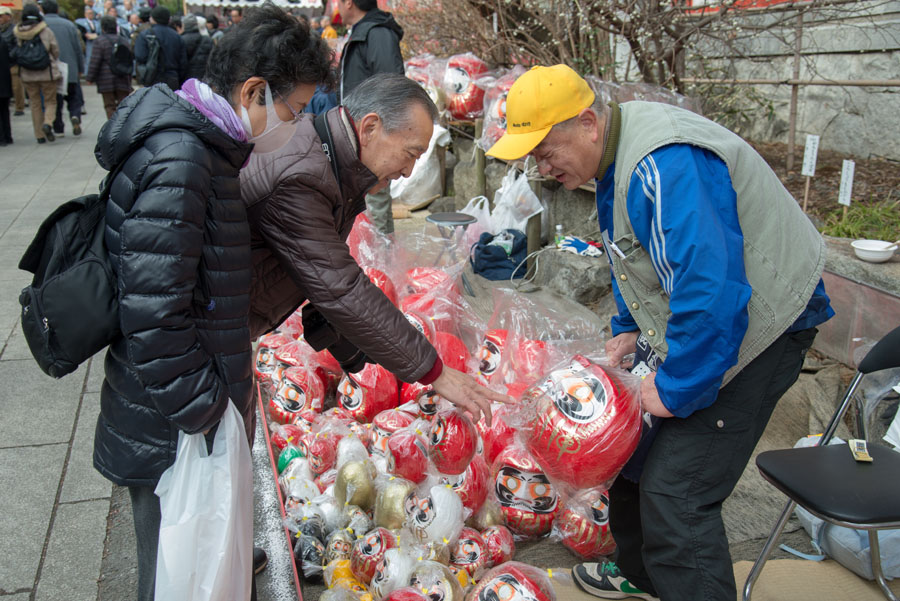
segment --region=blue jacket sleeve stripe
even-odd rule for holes
[[[667,294],[671,296],[674,277],[674,273],[665,254],[666,248],[665,235],[662,229],[662,208],[661,187],[658,183],[660,179],[660,175],[652,156],[648,155],[639,165],[635,173],[643,183],[643,189],[646,197],[654,205],[655,215],[651,230],[651,237],[649,246],[651,259],[661,284]]]

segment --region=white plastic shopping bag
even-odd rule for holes
[[[477,242],[481,234],[485,232],[495,233],[491,231],[491,213],[489,201],[485,196],[481,195],[472,198],[460,212],[476,218],[476,222],[469,225],[466,229],[466,242],[468,247]]]
[[[505,229],[515,229],[525,233],[529,218],[541,212],[543,207],[539,199],[530,186],[526,172],[519,174],[515,167],[510,167],[494,197],[494,208],[491,214],[491,233],[497,233]]]
[[[450,135],[448,130],[435,123],[432,137],[427,150],[416,162],[409,177],[402,177],[390,183],[390,192],[392,199],[411,205],[415,205],[427,199],[442,194],[440,160],[434,147],[439,146],[447,146],[450,141]]]
[[[211,456],[208,452],[203,434],[188,435],[180,431],[175,463],[164,472],[155,491],[160,498],[161,517],[155,591],[155,598],[159,600],[201,601],[248,601],[251,591],[253,539],[252,468],[250,452],[242,419],[231,400],[217,430]]]

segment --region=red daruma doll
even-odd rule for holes
[[[382,411],[398,407],[399,393],[396,377],[378,364],[368,364],[363,370],[355,374],[345,374],[338,385],[338,405],[348,412],[359,422],[371,423],[375,416]]]
[[[293,339],[283,334],[277,333],[274,333],[263,336],[259,341],[256,357],[254,371],[258,381],[265,383],[269,382],[276,366],[275,353],[281,347],[293,341]]]
[[[606,487],[632,454],[639,440],[641,429],[641,411],[636,389],[629,389],[618,376],[578,355],[570,366],[553,371],[544,381],[524,394],[523,401],[529,403],[528,417],[521,430],[522,438],[528,449],[551,477],[579,489]]]
[[[465,472],[476,451],[478,439],[477,432],[470,419],[460,411],[454,409],[439,412],[429,431],[429,456],[440,473],[453,475]]]
[[[508,330],[502,329],[494,329],[486,331],[483,341],[477,352],[476,358],[478,362],[477,368],[479,381],[485,383],[490,381],[493,375],[500,366],[503,351],[505,347],[508,336]]]
[[[535,567],[519,562],[511,561],[491,569],[467,595],[467,601],[556,601],[556,595],[548,576],[546,572]]]
[[[291,367],[284,371],[278,388],[268,403],[269,414],[273,421],[284,424],[292,424],[296,422],[301,412],[307,410],[318,412],[322,410],[325,396],[324,385],[319,377],[303,367]]]
[[[565,546],[584,559],[594,560],[612,553],[617,548],[609,528],[609,498],[607,492],[586,491],[587,495],[582,493],[568,505],[557,520],[556,527]]]
[[[492,473],[494,491],[508,526],[513,532],[522,536],[541,536],[549,532],[560,510],[560,506],[558,494],[534,458],[521,445],[514,445],[501,453],[494,462]]]

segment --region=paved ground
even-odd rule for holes
[[[101,100],[93,89],[85,89],[87,111],[80,138],[68,134],[54,143],[35,144],[29,114],[13,118],[14,145],[0,149],[0,416],[0,558],[0,601],[93,601],[101,599],[127,601],[134,598],[135,582],[134,540],[127,492],[112,486],[93,469],[91,459],[94,427],[99,408],[99,390],[103,370],[97,358],[58,382],[41,373],[30,356],[19,329],[18,294],[29,278],[15,266],[42,219],[63,201],[96,190],[105,172],[97,166],[92,150],[104,118]],[[263,444],[259,435],[254,450],[257,480],[256,541],[269,550],[272,561],[269,568],[258,580],[260,601],[292,600],[289,556],[282,542]],[[521,559],[556,568],[573,560],[560,546],[540,543],[522,551]],[[732,546],[734,559],[753,559],[761,545],[758,540]],[[787,543],[802,547],[802,538],[790,538]],[[307,600],[316,598],[311,587]]]

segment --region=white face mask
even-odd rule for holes
[[[252,128],[247,108],[241,105],[241,119],[248,137],[248,141],[254,144],[253,153],[268,153],[276,151],[283,147],[295,133],[298,123],[293,119],[286,121],[282,121],[275,110],[273,98],[268,82],[265,89],[266,111],[266,124],[262,133],[256,136],[252,136]]]

